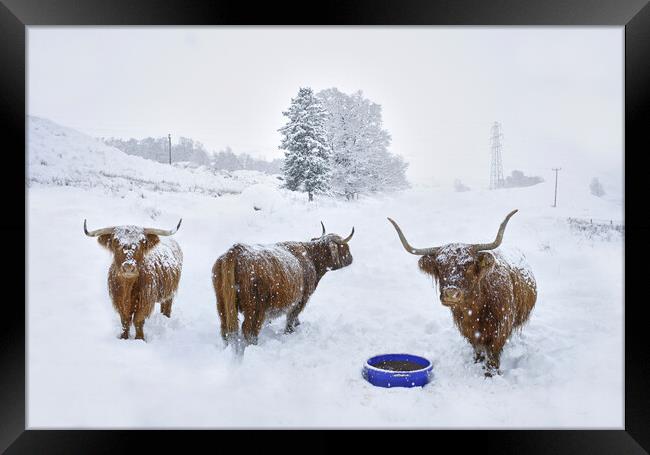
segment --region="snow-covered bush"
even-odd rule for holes
[[[470,188],[462,183],[460,179],[456,179],[454,182],[454,187],[455,191],[459,192],[463,192],[471,190],[470,189]]]
[[[513,170],[510,176],[506,176],[504,183],[504,187],[508,188],[519,187],[525,187],[534,185],[542,182],[545,180],[541,177],[537,176],[526,176],[522,171],[518,170]]]
[[[592,195],[599,197],[601,197],[605,195],[605,191],[603,186],[599,180],[599,179],[595,177],[591,180],[590,187],[590,191]]]

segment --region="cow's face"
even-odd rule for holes
[[[490,252],[486,251],[476,252],[471,245],[461,244],[450,244],[441,247],[437,254],[428,254],[421,257],[419,261],[420,268],[425,272],[433,276],[437,283],[440,291],[440,301],[443,305],[451,307],[463,307],[471,304],[472,298],[478,291],[480,282],[486,272],[490,270],[494,264],[494,258]]]
[[[354,226],[350,234],[345,239],[336,234],[326,234],[326,230],[324,225],[321,221],[322,229],[322,233],[320,237],[312,238],[311,241],[316,243],[316,256],[314,258],[321,270],[336,270],[347,266],[351,264],[353,259],[349,248],[348,243],[352,238],[354,234]]]
[[[328,253],[325,255],[327,264],[326,265],[328,269],[333,270],[339,269],[350,265],[353,260],[348,243],[343,243],[343,239],[339,236],[335,234],[329,234],[325,239]]]
[[[139,275],[146,252],[158,243],[159,239],[157,235],[145,233],[144,228],[135,226],[120,226],[113,228],[111,233],[102,234],[98,236],[98,242],[112,252],[118,276],[125,279],[132,280],[136,279]]]

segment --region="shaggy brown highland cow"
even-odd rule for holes
[[[325,228],[321,221],[323,230],[321,236],[308,242],[283,242],[265,246],[236,244],[216,260],[212,270],[213,283],[216,294],[217,308],[221,323],[221,335],[226,345],[233,340],[236,344],[235,349],[241,353],[247,344],[256,344],[258,335],[265,319],[286,314],[286,333],[291,333],[299,323],[298,316],[315,290],[319,282],[326,272],[346,267],[352,263],[352,258],[348,244],[354,233],[354,227],[349,237],[343,238],[335,234],[325,234]],[[241,339],[238,321],[238,313],[242,313],[244,318],[241,329],[244,340]]]
[[[170,318],[173,298],[177,290],[180,278],[183,258],[179,245],[172,239],[160,239],[161,236],[170,236],[177,231],[181,224],[182,218],[174,230],[166,230],[128,226],[119,226],[99,229],[89,232],[84,219],[84,231],[87,236],[98,238],[98,242],[113,253],[113,261],[109,269],[108,278],[109,293],[115,310],[120,314],[122,330],[121,339],[128,339],[131,322],[135,325],[135,338],[144,340],[143,322],[152,314],[156,302],[160,302],[162,314]]]
[[[499,374],[500,356],[503,348],[514,329],[519,329],[527,320],[535,304],[537,295],[535,279],[523,257],[507,258],[499,251],[493,251],[501,244],[505,228],[510,218],[518,210],[514,210],[508,214],[500,226],[495,242],[484,244],[466,244],[456,243],[430,248],[415,248],[410,246],[396,222],[388,218],[395,228],[404,247],[410,253],[422,256],[418,263],[421,270],[432,277],[440,289],[440,300],[443,305],[450,307],[456,325],[475,350],[475,362],[484,361],[487,354],[486,376],[491,376],[495,371]]]

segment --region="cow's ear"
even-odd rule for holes
[[[437,276],[437,268],[434,256],[430,255],[422,255],[418,261],[419,268],[425,273],[433,276]]]
[[[154,234],[146,234],[145,248],[148,249],[152,248],[154,246],[159,243],[159,239],[158,235]]]
[[[110,247],[110,243],[112,236],[111,234],[102,234],[97,237],[97,239],[98,243],[103,246],[103,247],[108,248]]]
[[[484,251],[478,253],[478,259],[479,269],[482,271],[486,271],[490,269],[495,264],[495,258],[490,252]]]

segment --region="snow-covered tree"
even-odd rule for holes
[[[172,144],[172,163],[187,162],[197,166],[208,166],[215,171],[233,171],[243,169],[249,169],[272,174],[282,173],[282,159],[275,159],[270,161],[260,158],[256,158],[246,153],[235,154],[229,146],[218,152],[208,152],[201,142],[180,135],[177,142]],[[116,138],[101,138],[105,143],[117,148],[125,153],[164,163],[169,163],[169,146],[168,137],[155,138],[149,137],[140,140],[132,138],[127,140]]]
[[[224,150],[221,150],[213,155],[212,166],[215,169],[220,170],[233,171],[241,168],[238,166],[240,166],[238,158],[232,150],[228,145]]]
[[[471,190],[470,189],[470,188],[462,183],[460,179],[456,179],[454,182],[454,187],[455,191],[459,192],[463,192]]]
[[[406,164],[401,157],[389,153],[387,149],[391,140],[390,135],[382,126],[381,106],[365,98],[362,92],[358,91],[350,95],[340,92],[336,87],[321,91],[317,95],[327,111],[326,131],[328,144],[332,153],[332,190],[336,193],[344,195],[349,199],[360,193],[401,189],[408,186],[405,175]]]
[[[326,136],[325,125],[327,113],[310,88],[299,88],[298,96],[292,98],[290,108],[282,114],[289,118],[287,124],[279,130],[283,136],[280,148],[285,150],[285,159],[283,169],[286,187],[291,190],[307,192],[311,202],[315,193],[326,193],[330,188],[330,150]]]
[[[537,176],[526,176],[523,171],[517,170],[512,170],[511,175],[506,177],[504,183],[504,187],[508,188],[517,187],[525,187],[534,185],[542,182],[545,180],[541,177]]]
[[[104,139],[104,142],[128,154],[139,156],[148,159],[163,163],[169,163],[169,143],[167,137],[148,137],[140,140],[134,139],[124,140],[117,138],[112,138]],[[209,163],[209,157],[208,153],[200,142],[184,137],[179,137],[178,143],[172,144],[172,162],[178,162],[183,161],[193,163],[199,165],[205,165]]]
[[[601,197],[605,195],[605,191],[603,186],[599,180],[598,178],[594,177],[591,181],[590,186],[590,190],[592,195],[599,197]]]

